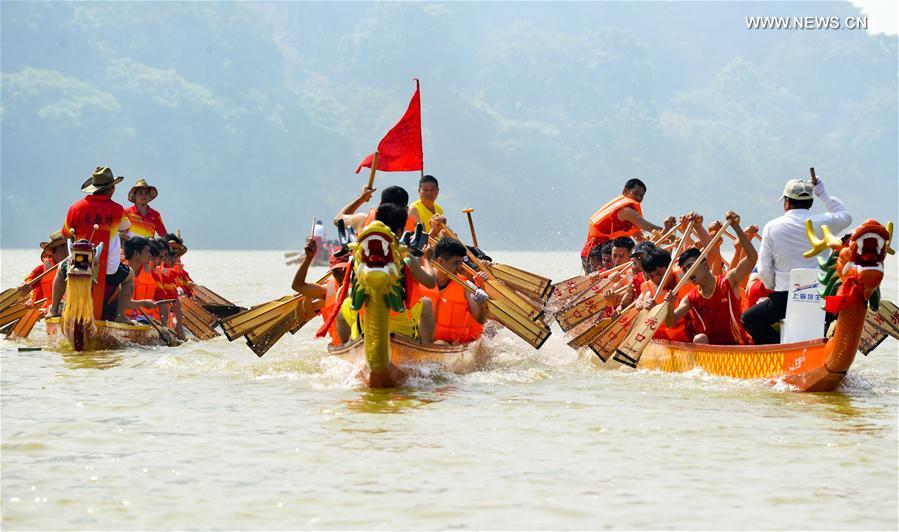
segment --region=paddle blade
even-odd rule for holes
[[[11,331],[7,334],[9,338],[27,338],[34,326],[41,317],[40,308],[33,308],[25,312],[25,313],[15,324]]]
[[[634,307],[626,311],[611,325],[604,330],[594,341],[589,344],[590,349],[605,363],[614,355],[616,349],[627,335],[638,316],[638,312]]]
[[[645,312],[632,328],[628,335],[615,350],[614,360],[631,367],[636,368],[642,353],[645,348],[652,339],[654,334],[662,323],[667,312],[667,301]]]

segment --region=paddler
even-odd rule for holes
[[[133,205],[124,210],[131,224],[130,232],[134,235],[152,239],[155,235],[164,236],[167,232],[159,212],[149,206],[150,202],[158,196],[158,191],[155,186],[150,185],[142,178],[137,180],[135,184],[128,193],[128,199]]]
[[[424,341],[431,341],[434,325],[434,316],[431,300],[420,297],[414,297],[412,306],[404,312],[390,312],[389,332]],[[361,332],[361,321],[365,317],[350,307],[351,302],[349,297],[342,302],[336,321],[338,333],[343,343],[356,338]],[[376,210],[376,220],[381,221],[396,235],[401,234],[406,224],[408,215],[406,205],[383,203]],[[419,290],[433,288],[436,284],[435,276],[423,268],[420,259],[409,255],[404,260]]]
[[[122,181],[124,177],[115,177],[109,167],[97,167],[90,177],[83,183],[81,190],[88,195],[70,207],[62,229],[63,234],[74,239],[89,239],[93,245],[104,244],[98,263],[100,267],[99,274],[92,292],[95,319],[103,319],[131,323],[124,315],[124,308],[119,308],[112,314],[103,314],[103,303],[122,283],[127,281],[129,269],[121,263],[121,240],[129,238],[130,222],[121,205],[112,200],[116,185]],[[50,311],[50,316],[57,316],[59,304],[66,289],[66,269],[64,263],[60,268],[53,285],[53,301]]]
[[[342,218],[346,228],[353,228],[358,235],[365,226],[376,218],[377,208],[372,208],[366,213],[355,213],[359,207],[370,200],[375,189],[373,188],[363,187],[361,194],[354,200],[345,206],[335,217],[333,221],[335,227]],[[388,203],[397,204],[407,210],[409,198],[408,192],[400,186],[389,186],[382,191],[379,206]],[[407,222],[400,230],[414,230],[415,226]]]
[[[292,289],[298,293],[304,296],[302,310],[307,316],[312,316],[320,312],[326,304],[326,299],[328,295],[328,291],[326,287],[318,284],[306,282],[306,276],[309,268],[317,253],[317,242],[314,236],[307,237],[304,249],[305,254],[292,282]]]
[[[795,179],[787,181],[782,195],[784,215],[768,222],[763,229],[758,264],[758,276],[765,288],[773,291],[766,299],[747,309],[742,316],[742,324],[757,344],[769,344],[780,343],[780,334],[771,325],[785,318],[791,270],[795,268],[818,268],[816,258],[804,258],[803,253],[809,246],[806,230],[806,221],[810,219],[815,231],[820,232],[821,225],[826,225],[835,236],[848,228],[853,219],[839,198],[828,195],[822,181],[813,175],[814,183]],[[810,211],[813,204],[813,194],[824,202],[827,212],[813,215]]]
[[[136,318],[141,317],[139,308],[143,308],[148,313],[156,310],[156,304],[151,293],[148,298],[143,294],[137,294],[136,289],[137,284],[135,276],[145,271],[152,258],[150,242],[146,238],[140,237],[133,237],[124,243],[124,257],[130,271],[129,276],[130,283],[122,284],[122,305],[125,312]],[[129,285],[134,288],[128,290]]]
[[[487,279],[486,273],[481,272],[476,275],[472,287],[476,291],[470,292],[451,280],[441,269],[435,269],[436,287],[421,290],[423,297],[429,299],[433,305],[435,320],[433,331],[422,331],[422,341],[426,342],[430,341],[457,344],[472,342],[482,335],[488,312],[487,302],[488,296],[478,285],[482,286]],[[447,237],[442,237],[433,248],[433,260],[448,271],[458,276],[462,274],[463,259],[466,255],[466,248],[461,242]]]
[[[431,175],[424,175],[419,181],[418,189],[419,199],[412,203],[409,207],[408,214],[413,229],[417,223],[422,223],[425,231],[430,233],[431,229],[431,221],[432,217],[438,216],[440,222],[445,223],[446,219],[443,215],[443,208],[435,202],[439,194],[439,184],[437,179]]]
[[[61,263],[67,256],[66,239],[59,230],[50,235],[48,241],[40,243],[42,262],[29,273],[22,286],[27,290],[28,283],[55,265]],[[42,304],[43,308],[50,308],[52,300],[52,288],[56,273],[45,275],[31,291],[30,305],[45,299],[46,301]]]
[[[677,294],[670,293],[665,297],[669,304],[665,324],[669,327],[675,327],[677,322],[689,313],[691,326],[695,331],[692,341],[696,343],[722,345],[734,345],[747,343],[748,337],[740,321],[740,283],[749,276],[756,262],[757,254],[750,240],[739,226],[740,218],[730,210],[726,216],[732,223],[745,254],[734,268],[717,277],[710,270],[706,258],[689,279],[696,286],[677,304]],[[700,249],[692,248],[683,252],[678,258],[678,264],[685,273],[690,269],[701,254]]]
[[[656,231],[664,229],[644,219],[642,213],[641,205],[647,190],[646,186],[641,180],[633,178],[627,181],[621,194],[603,206],[590,217],[590,223],[586,242],[581,252],[582,266],[586,269],[588,255],[595,245],[602,244],[621,236],[633,237],[642,240],[642,231]],[[665,225],[673,224],[674,219],[670,216]]]
[[[657,247],[647,252],[641,259],[641,266],[647,279],[640,285],[640,294],[635,303],[636,308],[648,310],[652,308],[657,304],[663,302],[667,293],[677,285],[678,277],[673,271],[669,276],[665,286],[660,291],[658,288],[672,260],[671,254],[666,250]],[[661,323],[654,334],[653,338],[673,341],[690,342],[693,336],[687,333],[687,327],[686,319],[681,319],[675,326],[670,328]],[[678,301],[690,291],[689,287],[685,285],[676,296]],[[659,295],[655,297],[657,291]]]

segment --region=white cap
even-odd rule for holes
[[[782,197],[789,198],[795,200],[808,200],[813,199],[813,185],[809,182],[796,179],[790,179],[785,185]]]

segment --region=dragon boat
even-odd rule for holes
[[[827,259],[819,258],[821,291],[827,312],[839,314],[832,336],[794,343],[765,345],[708,345],[657,340],[650,341],[638,361],[636,368],[670,372],[684,372],[699,368],[711,374],[736,378],[780,380],[803,392],[825,392],[834,390],[841,382],[855,359],[866,322],[868,307],[877,312],[880,305],[880,284],[884,276],[883,263],[887,255],[896,253],[890,246],[894,224],[883,225],[873,220],[868,220],[857,228],[845,243],[832,235],[826,226],[822,227],[823,239],[818,239],[811,224],[807,222],[807,232],[813,247],[805,256],[814,256],[828,248],[833,251]]]

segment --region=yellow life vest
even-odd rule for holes
[[[425,232],[429,232],[431,228],[430,223],[430,218],[436,214],[443,215],[443,210],[441,206],[435,202],[434,204],[435,212],[431,212],[423,203],[421,200],[417,200],[410,205],[416,210],[419,220],[419,222],[423,224]]]

